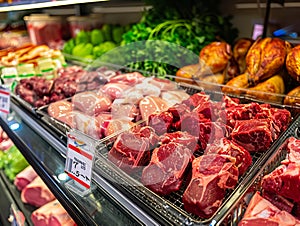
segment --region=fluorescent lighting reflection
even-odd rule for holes
[[[16,122],[17,123],[14,123],[10,125],[10,129],[14,131],[19,129],[20,128],[20,124]]]
[[[68,179],[69,178],[67,174],[66,173],[62,173],[58,175],[58,179],[61,181],[64,181]]]

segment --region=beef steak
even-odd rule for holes
[[[249,120],[240,120],[236,121],[234,128],[231,134],[232,139],[237,143],[242,146],[247,150],[250,152],[254,152],[265,151],[270,147],[272,142],[273,142],[273,129],[271,124],[271,120],[267,119],[251,119]]]
[[[213,153],[227,155],[234,157],[236,159],[235,164],[237,167],[239,171],[239,176],[243,175],[247,170],[252,163],[252,158],[249,152],[244,148],[233,141],[226,138],[221,138],[219,142],[218,144],[218,142],[208,145],[205,151],[205,154],[211,154]]]
[[[247,208],[243,218],[239,223],[238,226],[259,225],[279,226],[282,225],[299,225],[300,221],[293,217],[292,215],[285,211],[283,211],[279,209],[270,202],[262,197],[257,191],[253,196]]]
[[[232,157],[225,155],[212,154],[208,154],[199,157],[194,160],[192,164],[192,178],[190,182],[183,195],[182,199],[184,204],[184,208],[189,212],[193,213],[201,217],[206,218],[211,217],[220,206],[225,196],[226,188],[232,188],[236,185],[238,178],[238,170],[236,166]]]
[[[152,155],[151,160],[149,165],[145,167],[142,173],[141,182],[147,187],[151,190],[158,194],[163,195],[167,195],[171,193],[179,190],[182,184],[184,176],[187,171],[189,166],[193,159],[192,153],[189,149],[178,143],[170,142],[171,143],[164,144],[154,150]]]

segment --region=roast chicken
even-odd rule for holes
[[[232,56],[231,46],[228,43],[224,42],[212,42],[204,47],[200,52],[199,57],[200,71],[199,69],[198,74],[194,75],[195,78],[200,78],[203,76],[217,73],[223,71],[226,67],[228,63],[229,60]]]
[[[263,82],[262,82],[255,86],[250,88],[247,90],[247,94],[254,98],[262,100],[266,100],[274,102],[281,102],[282,98],[281,96],[276,94],[283,94],[285,91],[285,87],[283,78],[279,75],[275,75],[270,78]]]
[[[239,38],[235,43],[233,47],[233,59],[237,62],[239,69],[240,73],[244,73],[246,69],[246,56],[250,48],[254,41],[253,39],[247,38]]]
[[[286,67],[289,74],[295,79],[299,82],[300,82],[300,45],[298,45],[291,49],[291,50],[288,54],[286,60]]]
[[[246,69],[249,74],[249,82],[253,84],[257,84],[262,81],[269,78],[277,73],[284,66],[286,57],[292,46],[287,42],[281,39],[277,38],[272,38],[266,37],[268,38],[259,39],[251,46],[247,54],[246,59]]]

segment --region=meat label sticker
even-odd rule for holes
[[[8,114],[10,110],[10,91],[7,89],[3,87],[0,87],[0,112],[2,112],[6,114]]]
[[[89,189],[91,185],[92,170],[93,162],[94,155],[85,149],[87,149],[88,148],[86,143],[83,142],[68,134],[68,144],[66,158],[65,171],[68,175],[70,177],[80,184],[84,186],[85,188]]]

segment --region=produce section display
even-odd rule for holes
[[[135,193],[129,195],[146,203],[150,211],[155,211],[155,206],[165,204],[171,209],[169,213],[180,219],[179,215],[191,219],[195,223],[200,224],[211,218],[222,205],[228,196],[247,173],[251,172],[251,168],[279,137],[290,125],[292,117],[288,110],[274,107],[268,104],[259,104],[254,102],[242,103],[239,99],[230,97],[225,95],[214,101],[209,95],[199,91],[185,100],[170,107],[164,111],[150,114],[146,122],[116,136],[114,141],[99,151],[107,161],[107,164],[117,165],[126,175],[120,174],[120,178],[124,177],[124,181],[133,178],[129,186],[137,186],[136,190],[141,190],[146,196],[141,197]],[[115,176],[103,174],[113,181]],[[153,205],[148,199],[158,200]],[[102,163],[98,165],[101,170],[105,170]],[[140,183],[149,189],[140,188]],[[127,189],[125,184],[122,188]]]
[[[244,206],[244,211],[242,211],[241,220],[238,225],[261,224],[271,224],[284,225],[289,221],[288,225],[295,225],[299,224],[299,190],[298,186],[299,182],[299,153],[300,141],[298,137],[291,136],[285,140],[281,146],[276,151],[273,157],[268,160],[263,169],[266,170],[261,175],[261,177],[255,179],[256,184],[250,183],[248,193],[251,199],[245,201],[247,205]]]
[[[90,31],[82,30],[79,31],[74,38],[72,38],[65,43],[62,50],[64,53],[69,54],[76,57],[79,57],[84,60],[84,59],[91,60],[96,59],[104,54],[109,51],[119,46],[122,40],[122,36],[130,27],[130,25],[126,26],[108,24],[104,24],[100,30],[100,28],[94,29]]]

